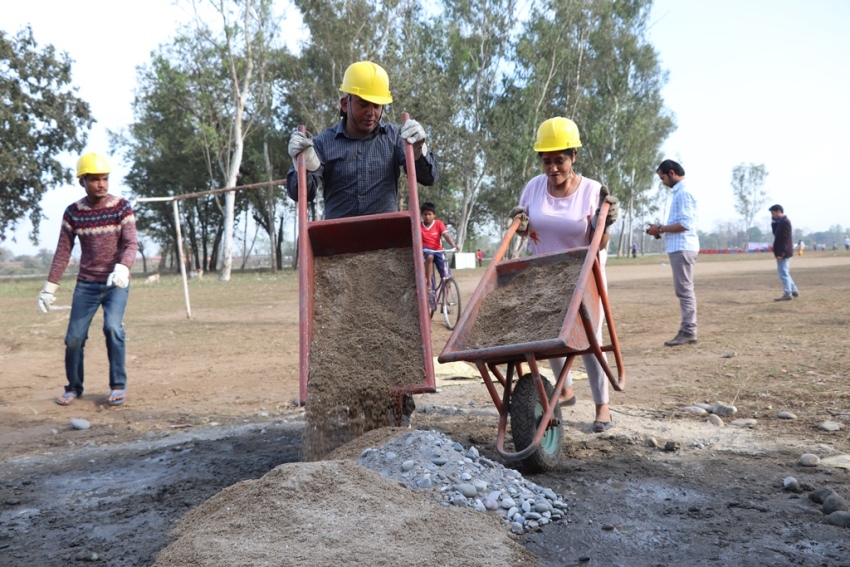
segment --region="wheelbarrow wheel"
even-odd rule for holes
[[[511,427],[514,445],[517,452],[524,450],[531,445],[540,423],[543,413],[543,408],[540,402],[533,375],[529,373],[521,377],[517,382],[511,396],[510,407]],[[556,405],[553,415],[553,419],[558,425],[548,427],[537,449],[529,456],[522,460],[523,465],[531,472],[546,472],[551,471],[560,463],[563,439],[563,427],[561,423],[561,406]],[[552,399],[553,387],[549,381],[541,377],[548,398]]]

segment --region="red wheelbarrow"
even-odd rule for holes
[[[572,364],[577,356],[591,353],[599,361],[612,387],[619,392],[625,388],[625,372],[599,259],[599,248],[604,230],[602,223],[597,227],[589,246],[536,256],[502,261],[520,222],[518,216],[508,230],[493,260],[485,272],[444,349],[438,359],[441,363],[465,361],[476,364],[499,414],[499,421],[496,449],[505,460],[520,460],[530,471],[539,472],[551,470],[560,462],[563,432],[558,398]],[[564,291],[565,316],[559,330],[552,330],[550,336],[534,336],[528,341],[509,344],[478,344],[475,338],[481,335],[479,325],[485,325],[482,306],[490,295],[505,291],[520,276],[547,267],[573,264],[578,277],[572,282],[565,282],[564,290],[573,289],[570,297]],[[539,372],[538,361],[566,356],[566,363],[554,386]],[[595,332],[604,314],[611,344],[600,344]],[[522,316],[522,305],[528,290],[519,291],[519,297],[508,321]],[[515,452],[505,450],[505,439],[509,415]],[[618,372],[616,378],[604,355],[607,351],[614,354]],[[609,204],[603,203],[599,218],[605,218]],[[531,373],[523,375],[522,364],[528,364]],[[497,380],[503,388],[501,399],[495,384]],[[497,366],[507,364],[505,376]]]
[[[332,391],[362,383],[364,388],[381,388],[387,387],[396,401],[396,424],[401,422],[401,399],[404,394],[436,392],[430,333],[430,323],[420,230],[421,225],[415,167],[408,167],[409,211],[329,220],[307,221],[307,176],[303,155],[297,157],[299,241],[298,245],[300,330],[299,337],[299,402],[309,408],[308,397],[322,403],[331,397]],[[351,266],[356,267],[377,254],[399,260],[401,275],[394,279],[384,273],[371,273],[358,281],[345,271]],[[352,315],[378,290],[390,293],[393,300],[385,305],[383,319],[369,316],[368,310]],[[401,340],[405,351],[411,353],[401,370],[388,377],[384,376],[400,356],[398,352],[383,352]],[[331,278],[323,270],[333,269],[344,280],[344,289],[331,291],[322,288]],[[339,376],[315,375],[329,372],[327,361],[335,357],[341,360]],[[354,407],[360,402],[352,398],[343,401],[351,415],[345,418],[356,419],[357,412],[363,415],[363,408]],[[408,164],[414,163],[412,146],[405,141],[405,156]],[[350,324],[353,316],[355,325],[351,331],[335,327]],[[334,261],[352,260],[350,264],[332,266]],[[335,337],[331,344],[321,338],[331,334]],[[323,317],[317,326],[315,318],[318,314]],[[401,119],[406,122],[408,115],[404,112]],[[322,363],[316,371],[317,361]]]

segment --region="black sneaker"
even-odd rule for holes
[[[799,292],[795,290],[795,291],[792,292],[792,296],[795,298],[798,298],[799,296]]]
[[[775,298],[774,301],[789,301],[793,299],[793,296],[790,294],[785,294],[779,298]]]

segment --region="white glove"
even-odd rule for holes
[[[528,224],[529,220],[524,207],[518,206],[512,209],[509,213],[509,217],[512,222],[517,215],[521,215],[521,221],[519,226],[517,230],[519,232],[526,232],[528,229]]]
[[[116,264],[113,271],[109,276],[106,283],[107,286],[114,286],[122,288],[129,287],[130,271],[127,266],[120,264]]]
[[[302,133],[297,131],[292,134],[289,144],[288,152],[295,163],[297,160],[297,156],[303,152],[304,154],[306,168],[309,172],[318,170],[320,166],[320,162],[313,146],[312,136],[307,132]]]
[[[400,132],[400,136],[412,145],[414,150],[414,158],[419,159],[423,153],[427,153],[427,147],[425,144],[426,135],[424,129],[418,121],[409,118],[401,127]]]
[[[55,299],[54,294],[60,285],[46,281],[44,286],[38,297],[38,308],[44,313],[48,313],[52,304],[54,303]]]

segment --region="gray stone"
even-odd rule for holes
[[[497,510],[499,507],[498,501],[492,498],[486,497],[488,498],[483,499],[482,503],[486,510],[493,511]]]
[[[733,415],[738,412],[735,406],[728,405],[722,402],[719,402],[714,405],[712,412],[716,415],[723,416]]]
[[[506,498],[502,499],[500,504],[501,508],[505,509],[509,509],[515,506],[516,505],[515,500],[509,497],[504,497]]]
[[[87,420],[78,418],[70,419],[70,424],[74,430],[86,430],[90,428],[91,424]]]
[[[798,481],[793,477],[788,477],[784,478],[783,485],[784,489],[793,492],[798,493],[802,491]]]
[[[658,447],[658,443],[656,439],[653,437],[651,437],[647,439],[645,443],[647,447],[655,448]]]
[[[825,499],[822,506],[822,511],[825,516],[837,511],[850,511],[847,501],[837,494],[832,494]]]
[[[820,463],[820,458],[816,455],[808,453],[801,455],[800,459],[800,463],[804,466],[811,467],[816,466]]]
[[[476,488],[471,484],[465,483],[456,485],[456,488],[464,497],[469,498],[474,498],[478,492]]]
[[[445,465],[448,461],[448,459],[440,457],[436,457],[431,459],[432,463],[438,466],[442,466]]]
[[[693,406],[687,406],[682,408],[683,412],[698,416],[706,416],[709,412],[701,407]]]
[[[814,491],[809,494],[809,499],[818,504],[823,504],[826,499],[830,496],[837,494],[831,489],[827,488],[823,488]]]
[[[710,423],[715,426],[720,427],[721,427],[725,426],[725,422],[719,416],[712,414],[709,417],[709,423]]]
[[[850,511],[837,511],[828,515],[826,519],[829,524],[841,527],[850,528]]]
[[[729,425],[737,427],[752,427],[758,424],[757,419],[749,418],[740,418],[731,421]]]
[[[818,429],[823,431],[834,432],[842,430],[842,425],[840,423],[832,421],[825,421],[819,424]]]
[[[402,465],[402,470],[405,472],[409,471],[414,467],[415,463],[411,458],[410,460],[406,460]]]
[[[791,420],[793,420],[797,419],[797,417],[794,413],[785,411],[781,412],[776,416],[780,419]]]

